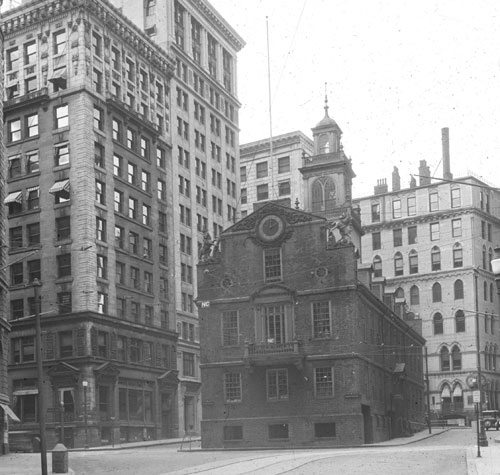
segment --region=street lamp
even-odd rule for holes
[[[87,408],[87,393],[88,381],[83,379],[82,384],[84,392],[84,420],[85,440],[85,444],[84,448],[87,449],[89,448],[88,437],[88,429]]]
[[[35,305],[36,346],[37,371],[38,373],[38,407],[39,417],[40,439],[41,467],[42,475],[47,475],[46,433],[45,412],[45,405],[43,388],[44,384],[43,372],[42,349],[41,327],[40,314],[40,299],[39,290],[42,284],[36,277],[33,281]]]
[[[61,399],[60,404],[60,412],[61,422],[61,426],[60,443],[64,445],[64,403],[63,399]]]

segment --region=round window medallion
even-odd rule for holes
[[[233,284],[233,282],[231,278],[230,277],[226,277],[222,280],[221,285],[222,287],[226,289],[232,286]]]
[[[318,278],[320,278],[324,277],[328,275],[328,269],[325,267],[320,267],[316,269],[315,274]]]

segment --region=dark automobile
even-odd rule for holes
[[[483,424],[485,429],[488,430],[494,428],[498,431],[500,426],[500,415],[498,410],[486,410],[482,412],[483,418]]]

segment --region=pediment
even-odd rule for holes
[[[179,383],[178,372],[177,370],[169,370],[164,373],[158,377],[158,382],[165,385],[176,385]]]
[[[283,301],[295,301],[296,292],[288,287],[280,284],[272,284],[261,288],[251,295],[251,300],[256,301],[260,301],[264,302],[268,300],[276,302]]]
[[[260,220],[265,216],[269,214],[276,214],[283,218],[287,225],[310,222],[316,220],[325,220],[324,217],[316,215],[297,209],[291,208],[271,201],[264,204],[256,210],[233,225],[225,230],[222,234],[223,236],[230,233],[255,230]]]
[[[94,369],[94,373],[99,377],[102,377],[117,378],[120,373],[120,371],[117,366],[110,362],[107,362]]]
[[[49,376],[53,377],[70,376],[77,376],[81,373],[80,369],[63,361],[51,367],[48,371]]]

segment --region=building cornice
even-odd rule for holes
[[[205,0],[188,0],[189,5],[190,4],[203,15],[203,17],[231,43],[231,45],[238,53],[246,44],[244,40],[214,8]]]
[[[42,24],[57,17],[78,11],[78,18],[74,21],[78,23],[85,19],[83,13],[87,12],[97,18],[103,23],[105,31],[110,30],[116,33],[126,44],[134,49],[139,55],[169,76],[173,76],[175,61],[163,49],[147,38],[143,32],[106,0],[67,0],[43,1],[35,0],[4,12],[1,29],[6,39],[36,24]]]
[[[300,131],[296,131],[289,133],[280,135],[272,138],[273,147],[284,147],[288,145],[301,144],[308,147],[312,150],[314,145],[313,141]],[[240,156],[266,151],[269,151],[269,139],[255,141],[240,145]]]

